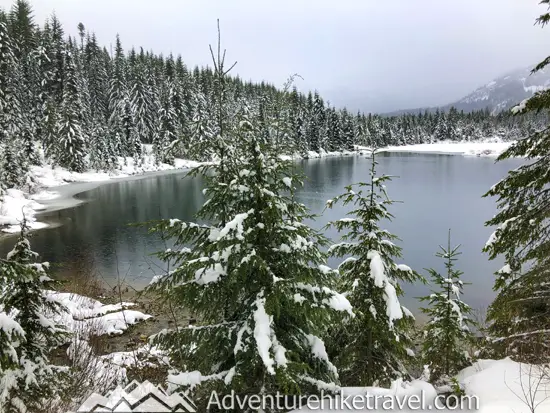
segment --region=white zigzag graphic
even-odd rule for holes
[[[168,395],[165,390],[152,384],[148,381],[141,383],[134,381],[124,388],[119,386],[105,396],[95,393],[89,396],[76,412],[81,413],[108,413],[112,412],[123,413],[163,413],[172,412],[193,413],[197,412],[197,406],[187,395],[183,393]]]

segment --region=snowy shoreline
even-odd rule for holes
[[[119,159],[119,168],[110,173],[104,172],[90,172],[78,173],[70,172],[62,168],[53,168],[49,165],[32,167],[30,172],[33,182],[40,190],[34,193],[17,189],[9,189],[0,200],[0,233],[14,234],[19,232],[19,225],[24,215],[28,222],[29,227],[34,230],[50,227],[48,223],[38,221],[36,216],[51,212],[70,208],[85,202],[75,197],[80,194],[92,190],[102,185],[118,182],[143,179],[153,176],[181,173],[200,165],[200,163],[188,160],[176,159],[174,166],[166,164],[155,165],[150,156],[146,156],[144,163],[140,166],[133,166],[133,159]]]
[[[195,161],[176,159],[174,166],[165,164],[156,165],[149,155],[143,165],[138,167],[133,165],[133,159],[120,160],[120,168],[112,173],[98,172],[73,173],[61,168],[53,168],[49,166],[36,166],[31,168],[31,173],[36,183],[42,190],[34,194],[30,194],[21,190],[11,189],[7,191],[0,205],[0,224],[1,232],[12,234],[19,232],[19,223],[22,219],[24,214],[31,228],[36,230],[50,227],[50,224],[38,220],[37,217],[46,213],[70,208],[86,202],[76,197],[80,194],[92,190],[102,185],[119,182],[143,179],[150,177],[184,172],[201,164]],[[480,142],[445,142],[399,146],[392,146],[380,149],[379,152],[438,154],[470,156],[496,157],[510,146],[514,142],[505,142],[496,138],[491,140]],[[323,150],[319,153],[309,151],[307,156],[289,156],[288,159],[316,159],[328,157],[351,156],[359,154],[367,154],[370,148],[356,145],[356,151],[328,152]]]
[[[173,174],[178,174],[190,170],[190,167],[183,167],[156,171],[149,171],[134,175],[127,175],[113,176],[106,180],[94,181],[70,182],[66,184],[49,188],[45,191],[39,192],[38,196],[45,192],[52,193],[53,190],[56,196],[40,202],[45,208],[37,211],[37,215],[41,215],[49,212],[53,212],[74,207],[87,201],[78,198],[78,195],[95,189],[101,186],[122,182],[139,180],[157,176],[163,176]],[[32,199],[37,200],[37,197],[31,195]]]
[[[461,155],[466,156],[489,157],[497,157],[511,145],[514,141],[504,142],[497,138],[481,142],[446,142],[408,145],[402,146],[392,146],[382,149],[383,152],[398,152],[413,153],[436,154]]]

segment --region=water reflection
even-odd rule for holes
[[[493,159],[438,155],[397,154],[379,154],[379,172],[399,176],[387,185],[391,198],[405,202],[393,205],[392,211],[396,216],[395,222],[382,225],[401,237],[404,250],[403,261],[422,273],[425,267],[435,266],[442,270],[442,263],[434,256],[439,244],[445,243],[448,228],[453,228],[453,242],[463,244],[459,268],[465,272],[464,278],[475,285],[466,289],[467,301],[474,307],[485,307],[492,299],[493,272],[500,267],[498,262],[489,262],[481,250],[492,229],[484,228],[484,222],[495,214],[494,200],[480,198],[483,193],[520,162],[513,160],[495,165]],[[109,283],[115,283],[118,276],[125,278],[137,289],[144,287],[155,273],[159,272],[159,262],[150,255],[164,247],[158,236],[147,234],[146,228],[134,227],[127,224],[174,217],[189,221],[203,202],[203,181],[199,178],[190,178],[182,174],[172,174],[104,185],[81,195],[87,202],[73,208],[46,214],[46,220],[60,222],[60,226],[37,232],[32,241],[33,248],[47,261],[58,264],[55,268],[56,275],[63,278],[98,273]],[[324,211],[326,200],[340,194],[346,184],[369,180],[370,159],[359,156],[332,158],[297,163],[296,168],[302,169],[308,178],[297,197],[317,214],[324,213],[313,225],[319,229],[331,220],[343,217],[346,211],[341,208]],[[406,287],[407,297],[404,302],[414,309],[417,305],[414,297],[427,293],[427,287],[420,285]],[[0,254],[5,255],[13,245],[13,238],[0,242]],[[325,234],[336,241],[339,235],[332,230]],[[337,265],[338,260],[331,260],[331,265]]]

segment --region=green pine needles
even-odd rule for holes
[[[547,344],[550,333],[550,321],[548,303],[550,292],[548,285],[549,273],[550,242],[547,237],[548,229],[548,213],[550,206],[550,194],[548,190],[549,177],[547,173],[550,160],[549,130],[545,129],[513,145],[498,158],[499,161],[512,157],[523,156],[527,158],[526,164],[510,172],[507,177],[493,187],[485,196],[497,196],[500,212],[486,224],[497,227],[483,250],[489,253],[491,260],[503,254],[506,263],[497,273],[494,288],[499,294],[488,310],[489,336],[496,356],[508,355],[522,361],[540,361],[542,357],[550,361],[550,351]],[[544,99],[542,92],[526,104],[528,108]]]
[[[455,268],[455,263],[459,254],[460,245],[451,248],[451,237],[449,229],[448,243],[447,247],[440,246],[441,251],[435,255],[445,261],[445,271],[444,276],[433,268],[428,270],[434,288],[429,296],[422,297],[421,301],[428,302],[429,307],[420,309],[429,318],[424,330],[422,350],[423,363],[429,367],[431,381],[436,382],[442,379],[449,379],[467,365],[470,360],[466,346],[473,343],[473,334],[470,328],[475,324],[469,317],[472,309],[460,299],[465,284],[461,279],[463,272]]]
[[[484,195],[497,197],[499,210],[497,215],[485,224],[497,227],[484,249],[493,260],[498,256],[505,256],[505,265],[498,271],[494,287],[498,294],[488,311],[489,351],[493,357],[510,356],[519,361],[537,363],[542,362],[547,363],[550,359],[550,350],[548,343],[550,336],[550,283],[550,255],[549,224],[550,198],[548,166],[550,162],[550,127],[546,126],[512,145],[499,157],[498,161],[516,157],[526,157],[525,164],[512,171]],[[550,107],[550,89],[535,93],[532,98],[522,102],[512,110],[516,113],[548,111]],[[540,16],[537,23],[543,26],[548,23],[550,14],[546,13]],[[550,64],[550,57],[546,57],[532,72],[540,70]],[[544,0],[540,3],[549,4],[549,0]]]
[[[382,220],[391,220],[393,216],[388,209],[394,202],[387,195],[385,183],[391,180],[390,176],[376,176],[376,151],[372,152],[371,180],[367,183],[361,183],[346,187],[347,192],[327,202],[329,209],[339,202],[352,208],[347,217],[328,224],[341,232],[346,232],[342,237],[343,242],[333,245],[328,252],[337,257],[347,257],[339,267],[340,279],[340,289],[344,291],[356,314],[355,318],[345,320],[332,331],[333,338],[331,341],[337,364],[341,369],[342,381],[348,385],[372,385],[376,382],[388,384],[395,378],[407,375],[405,363],[412,353],[408,347],[411,343],[409,332],[414,320],[411,313],[399,303],[399,298],[403,293],[400,282],[411,282],[421,280],[421,277],[406,265],[396,263],[393,259],[401,257],[401,248],[393,243],[399,238],[379,226]]]
[[[49,362],[49,351],[64,343],[69,331],[55,322],[63,309],[56,301],[48,298],[45,291],[51,289],[54,283],[47,273],[48,263],[36,263],[37,254],[31,250],[28,238],[28,228],[24,220],[21,225],[21,234],[13,250],[8,254],[7,259],[0,259],[0,283],[2,290],[0,301],[0,375],[2,385],[0,389],[0,411],[10,413],[21,413],[41,410],[40,405],[46,400],[52,400],[59,392],[60,369]]]
[[[326,255],[320,249],[327,241],[303,222],[310,216],[305,206],[295,201],[293,195],[302,178],[292,173],[292,165],[261,142],[259,131],[243,111],[240,121],[233,131],[237,144],[220,165],[200,168],[194,171],[206,175],[206,201],[197,215],[197,219],[208,224],[189,223],[176,220],[163,221],[153,229],[176,241],[174,247],[158,255],[174,268],[151,285],[150,289],[197,315],[200,324],[196,326],[184,326],[157,334],[154,343],[168,351],[177,370],[171,373],[168,380],[175,387],[184,386],[198,391],[198,399],[216,389],[221,392],[233,390],[247,394],[283,392],[288,394],[305,393],[323,388],[333,388],[339,379],[335,367],[329,360],[321,337],[322,327],[330,321],[332,312],[345,312],[352,318],[351,307],[347,299],[333,290],[334,273],[326,264]]]

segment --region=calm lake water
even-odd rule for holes
[[[495,200],[481,197],[491,186],[506,175],[507,171],[520,165],[521,160],[511,160],[495,164],[494,159],[445,155],[392,153],[378,155],[379,172],[399,176],[387,184],[390,198],[404,202],[392,206],[395,221],[381,225],[400,237],[404,257],[399,261],[426,275],[424,268],[432,267],[444,271],[443,262],[434,256],[439,246],[447,243],[447,231],[451,227],[453,244],[461,244],[462,255],[456,266],[464,272],[464,280],[474,284],[465,288],[465,300],[477,310],[486,307],[495,295],[492,289],[495,271],[501,267],[501,262],[490,260],[480,251],[493,230],[483,226],[496,212]],[[178,218],[189,221],[203,202],[203,180],[186,177],[184,173],[148,177],[138,180],[110,183],[79,195],[78,198],[89,201],[72,208],[44,214],[41,219],[60,224],[54,227],[36,232],[31,241],[33,249],[39,253],[43,260],[55,264],[54,271],[59,277],[83,277],[96,273],[111,285],[115,285],[117,278],[123,279],[137,289],[145,287],[154,274],[162,273],[161,264],[150,254],[164,247],[157,236],[148,234],[145,228],[132,227],[127,224],[163,218]],[[323,213],[326,200],[342,192],[347,184],[369,180],[370,159],[359,156],[342,158],[329,158],[298,163],[296,168],[302,168],[308,178],[303,189],[299,193],[299,198],[315,213]],[[412,311],[419,307],[415,297],[426,294],[430,286],[418,285],[406,285],[404,302]],[[345,211],[336,208],[327,211],[312,225],[321,229],[327,222],[344,216]],[[0,253],[3,257],[12,247],[14,239],[0,240]],[[338,233],[330,231],[325,235],[334,240],[338,240]],[[338,260],[331,260],[330,265],[337,265]]]

